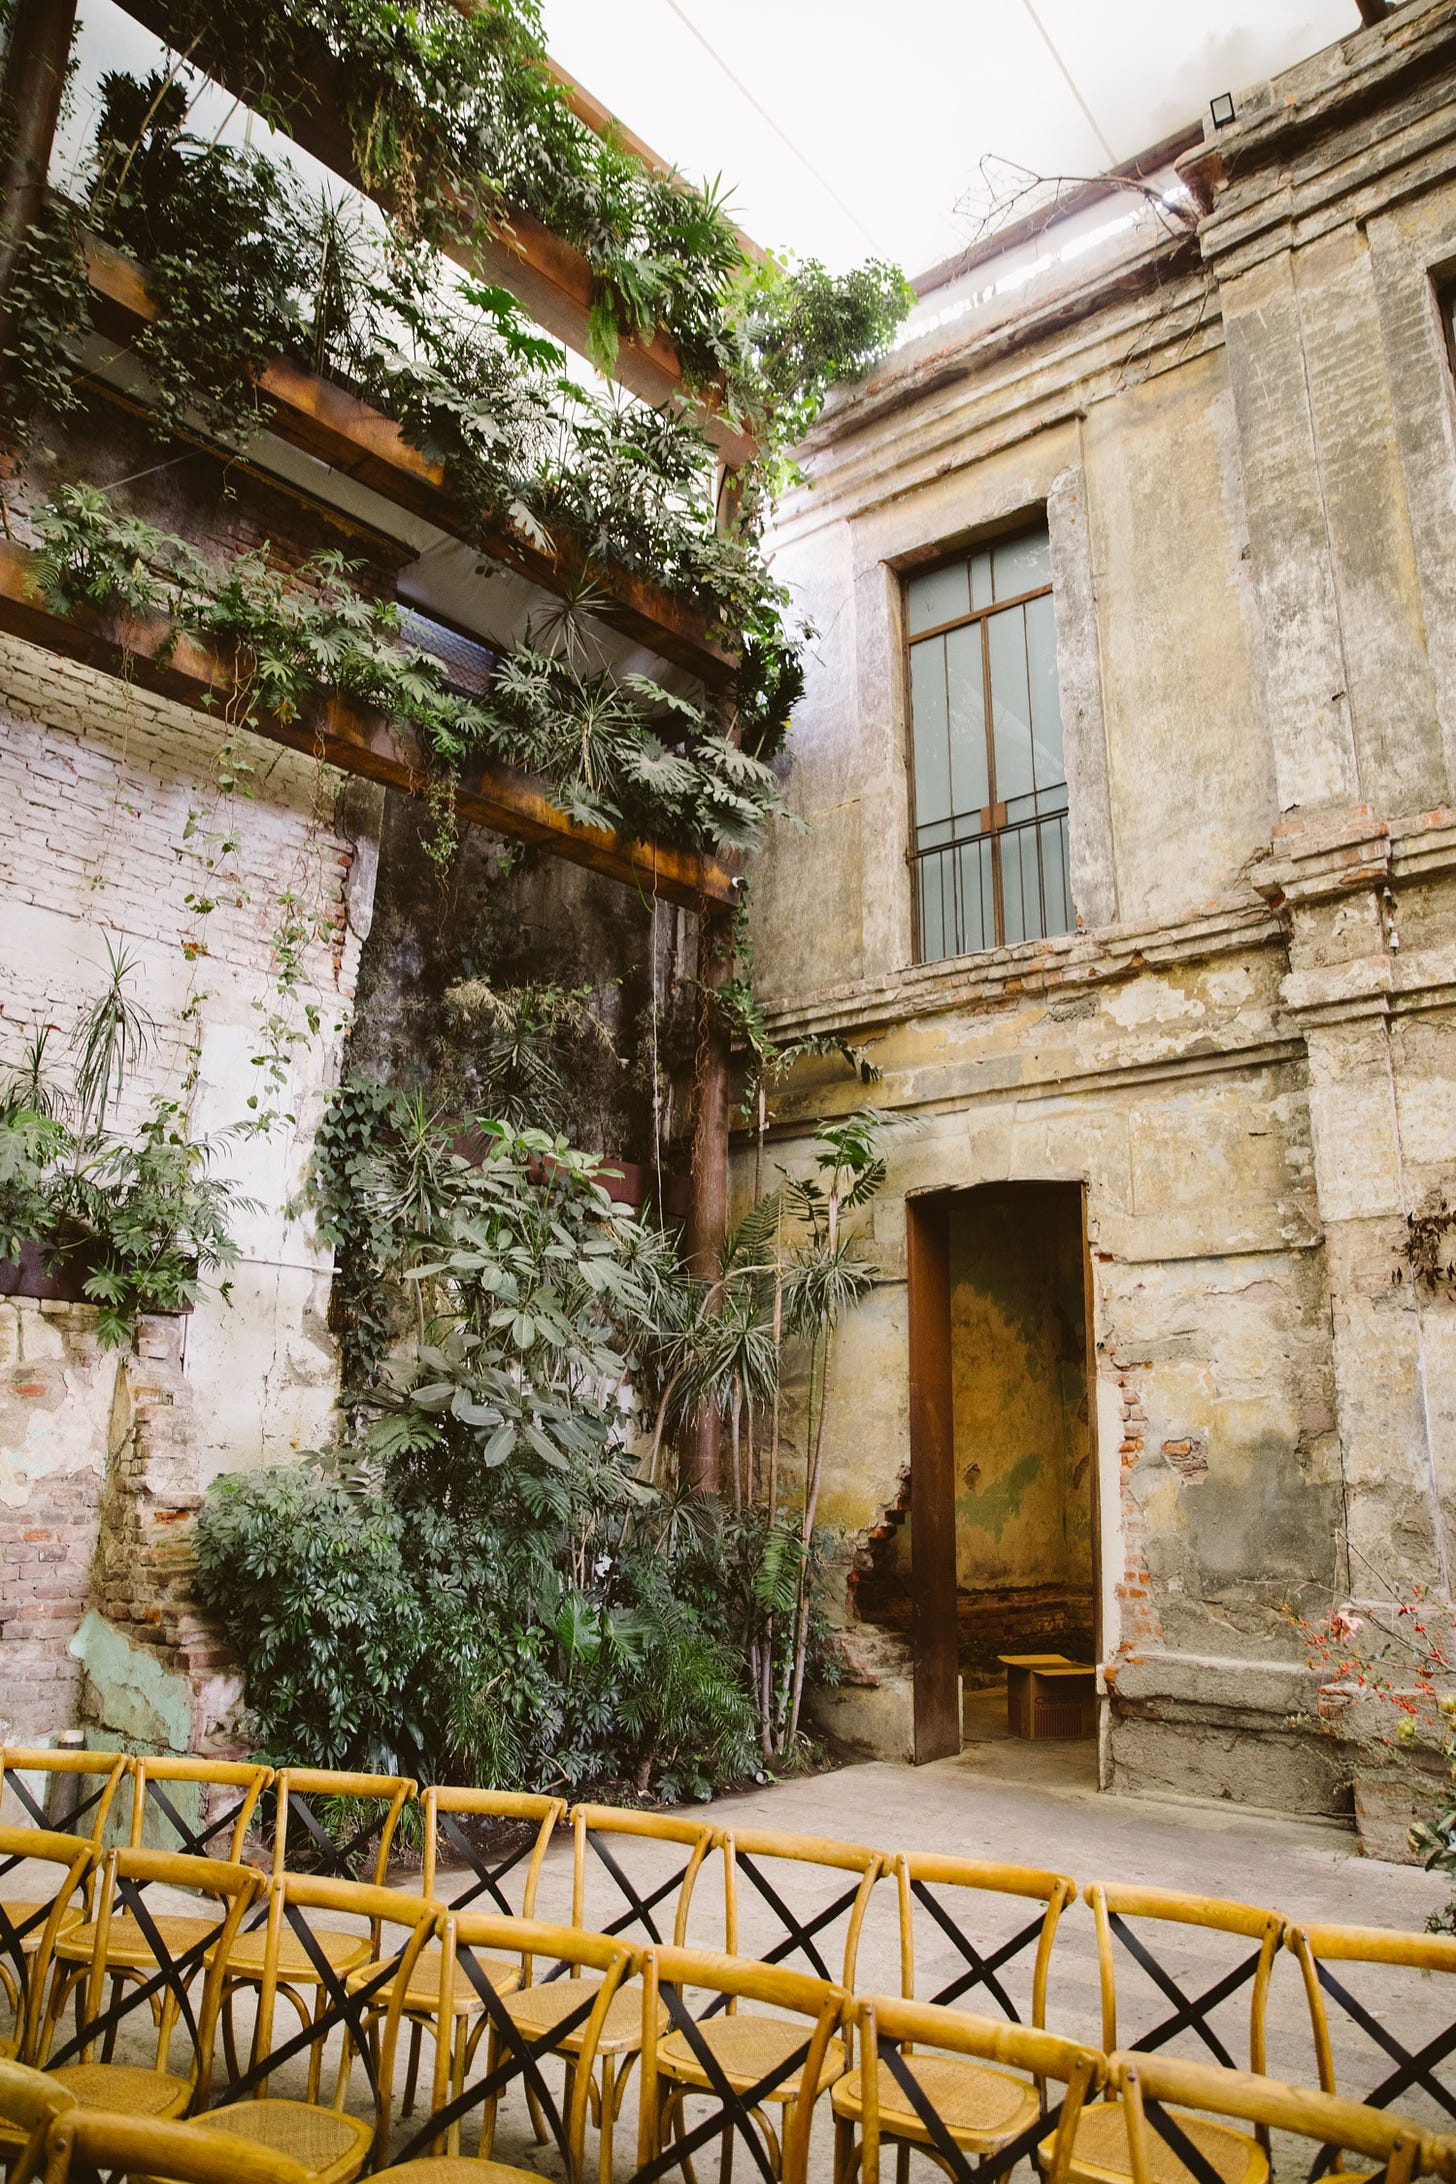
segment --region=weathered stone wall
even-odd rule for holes
[[[1119,1786],[1345,1810],[1351,1755],[1291,1724],[1314,1697],[1285,1605],[1316,1615],[1339,1599],[1449,1581],[1456,1461],[1456,1303],[1400,1279],[1406,1215],[1452,1178],[1456,1130],[1456,577],[1456,408],[1438,298],[1456,253],[1456,5],[1417,1],[1238,104],[1240,120],[1187,164],[1208,205],[1195,236],[1138,233],[1115,267],[1076,262],[1020,303],[977,300],[964,325],[909,344],[825,417],[806,450],[809,484],[784,513],[779,566],[821,628],[789,792],[813,831],[772,855],[755,891],[757,965],[777,1031],[832,1030],[870,1045],[888,1115],[889,1185],[872,1213],[875,1296],[845,1327],[835,1366],[824,1516],[842,1529],[868,1598],[893,1544],[909,1449],[903,1202],[913,1191],[1056,1179],[1084,1185],[1092,1265],[1101,1654],[1110,1696],[1105,1768]],[[904,571],[1043,511],[1050,526],[1070,792],[1076,934],[949,963],[913,964],[902,590]],[[910,1659],[899,1635],[852,1619],[847,1644],[863,1680],[831,1696],[825,1719],[871,1750],[909,1749]],[[814,1119],[857,1097],[831,1069],[803,1066],[778,1108],[777,1157],[793,1165]]]

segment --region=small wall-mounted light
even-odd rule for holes
[[[1221,129],[1230,125],[1237,119],[1232,94],[1224,93],[1214,97],[1210,103],[1210,113],[1215,129]]]

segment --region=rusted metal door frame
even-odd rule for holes
[[[954,1498],[949,1259],[949,1207],[953,1192],[939,1191],[906,1197],[911,1491],[911,1570],[914,1713],[914,1757],[917,1764],[958,1753],[961,1747]]]
[[[914,1698],[914,1756],[916,1765],[960,1752],[962,1733],[959,1692],[949,1228],[952,1203],[1061,1187],[1078,1190],[1085,1330],[1095,1658],[1102,1658],[1101,1511],[1093,1274],[1087,1224],[1086,1183],[1066,1178],[1028,1179],[1013,1182],[911,1193],[906,1197],[911,1491],[911,1573]]]

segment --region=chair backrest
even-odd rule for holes
[[[702,1868],[720,1838],[711,1824],[684,1815],[651,1813],[581,1803],[571,1813],[573,1832],[572,1925],[636,1944],[686,1943],[695,1888]],[[666,1846],[666,1855],[644,1846]]]
[[[131,1847],[143,1847],[148,1834],[165,1838],[151,1846],[239,1863],[247,1831],[260,1797],[273,1778],[272,1768],[258,1764],[162,1755],[140,1756],[135,1760]]]
[[[1008,2173],[1051,2135],[1054,2141],[1051,2159],[1041,2171],[1045,2184],[1063,2184],[1070,2169],[1081,2108],[1107,2081],[1107,2060],[1100,2051],[1039,2030],[937,2005],[887,1997],[866,1997],[855,2007],[861,2058],[861,2184],[878,2184],[881,2141],[879,2115],[882,2073],[896,2084],[902,2104],[915,2112],[929,2139],[928,2154],[960,2184],[970,2184],[975,2175]],[[944,2054],[1024,2073],[1041,2095],[1036,2114],[1015,2140],[992,2155],[975,2161],[953,2138],[953,2118],[937,2105],[958,2083],[909,2066],[905,2057]],[[1047,2106],[1049,2083],[1067,2088],[1060,2102]]]
[[[1068,1876],[1039,1869],[923,1853],[902,1853],[895,1861],[900,1919],[902,1994],[915,2000],[919,1983],[934,1988],[924,1999],[939,2006],[969,2006],[989,2014],[994,2007],[1012,2021],[1044,2028],[1049,1964],[1062,1911],[1077,1899],[1077,1883]],[[1040,1906],[1034,1917],[1026,1919],[1024,1905]],[[917,1950],[917,1924],[922,1928],[925,1946]]]
[[[448,2038],[436,2040],[430,2114],[403,2147],[386,2142],[379,2159],[395,2166],[426,2157],[469,2112],[495,2102],[512,2079],[522,2078],[550,2132],[570,2184],[584,2177],[583,2148],[597,2049],[609,2010],[621,1985],[638,1967],[640,1956],[624,1944],[604,1936],[533,1920],[519,1920],[466,1911],[442,1917],[436,2024],[450,2025],[456,1997],[463,1991],[477,1997],[493,2033],[490,2067],[451,2099],[450,2092],[451,2048]],[[488,1957],[523,1952],[550,1977],[598,1975],[581,1987],[581,2002],[533,2041],[512,2022],[489,1976]],[[540,2064],[572,2032],[580,2034],[580,2049],[573,2054],[563,2114]],[[384,2085],[392,2084],[399,2019],[396,2014],[385,2029],[381,2074]]]
[[[739,2139],[767,2184],[776,2184],[754,2117],[768,2099],[789,2100],[778,2184],[804,2184],[816,2094],[825,2078],[829,2043],[846,2021],[851,1999],[836,1983],[727,1954],[665,1947],[646,1950],[642,1960],[643,2006],[640,2061],[638,2162],[632,2184],[654,2184],[659,2176],[676,2169],[691,2177],[691,2156],[716,2140],[725,2140],[724,2157]],[[763,2072],[749,2089],[738,2090],[701,2030],[704,2020],[736,2007],[743,2000],[773,2015],[801,2021],[803,2038],[786,2052],[779,2041],[765,2047]],[[665,2142],[659,2045],[669,2038],[686,2047],[706,2080],[702,2089],[694,2085],[694,2110]],[[717,2104],[705,2117],[697,2103],[704,2098]]]
[[[765,1830],[734,1828],[726,1836],[728,1914],[727,1947],[729,1954],[751,1956],[768,1965],[794,1968],[853,1991],[860,1937],[873,1888],[890,1863],[881,1852],[847,1842]],[[769,1938],[761,1937],[753,1928],[765,1913],[773,1920]]]
[[[421,1896],[332,1878],[282,1873],[268,1883],[264,1955],[251,2051],[243,2072],[217,2093],[216,2105],[230,2105],[250,2097],[265,2097],[273,2074],[298,2057],[312,2057],[341,2026],[365,2070],[375,2111],[377,2146],[388,2129],[389,2063],[381,2067],[379,2055],[391,2058],[399,2017],[421,1951],[440,1929],[440,1908]],[[279,2032],[277,2006],[280,1991],[292,2003],[297,1979],[283,1954],[285,1937],[296,1943],[311,1966],[323,2006],[306,2020],[296,2004]],[[367,1963],[356,1972],[337,1967],[319,1937],[324,1930],[338,1931],[341,1919],[357,1921]],[[382,2004],[385,2013],[381,2050],[378,2019]]]
[[[171,2122],[79,2109],[67,2112],[50,2127],[46,2143],[45,2184],[68,2184],[73,2175],[79,2178],[107,2172],[177,2181],[181,2184],[309,2184],[314,2173],[279,2152],[229,2133],[184,2122]]]
[[[568,1812],[565,1799],[537,1794],[432,1786],[424,1792],[424,1837],[421,1893],[456,1910],[500,1911],[504,1916],[533,1918],[542,1863],[555,1829]],[[472,1818],[505,1823],[506,1847],[488,1852],[474,1839],[466,1823]],[[442,1836],[463,1878],[447,1883],[439,1871],[439,1846]],[[518,1876],[508,1896],[504,1884],[512,1874]]]
[[[21,2062],[31,2061],[40,2037],[40,2009],[56,1940],[73,1897],[89,1875],[96,1857],[91,1841],[42,1829],[0,1828],[0,1875],[28,1863],[48,1870],[38,1876],[39,1902],[33,1894],[21,1900],[0,1898],[0,1990],[6,1994],[13,2011],[12,2033]]]
[[[24,1824],[86,1837],[99,1851],[110,1810],[120,1785],[134,1765],[130,1754],[113,1752],[5,1746],[0,1749],[0,1803],[6,1791],[15,1798]],[[26,1778],[38,1775],[51,1778],[46,1788],[56,1791],[74,1786],[75,1800],[62,1815],[47,1816],[47,1798]]]
[[[49,2069],[77,2060],[89,2062],[94,2045],[126,2020],[156,2034],[156,2068],[168,2069],[176,2027],[183,2026],[191,2051],[190,2079],[196,2099],[206,2097],[226,1961],[243,1918],[264,1883],[254,1868],[140,1848],[106,1852],[102,1864],[91,1953],[76,2033],[58,2049],[54,2045],[57,1998],[55,1987],[38,2059]],[[155,1968],[127,1981],[112,1981],[112,1999],[107,2002],[112,1924],[125,1918],[134,1921]],[[212,1901],[215,1910],[201,1932],[173,1946],[165,1939],[169,1908],[155,1900],[158,1888]]]
[[[1214,2014],[1248,1989],[1247,2066],[1258,2074],[1266,2060],[1266,2021],[1269,1981],[1287,1927],[1281,1914],[1239,1902],[1160,1889],[1094,1883],[1084,1891],[1096,1919],[1103,2050],[1109,2054],[1119,2047],[1150,2053],[1190,2034],[1226,2069],[1241,2068],[1224,2034],[1243,2043],[1228,2021],[1215,2025]],[[1177,1948],[1178,1928],[1229,1937],[1223,1948],[1202,1942],[1192,1951]],[[1176,1976],[1164,1959],[1181,1954],[1197,1955],[1197,1970]],[[1212,1958],[1219,1961],[1218,1975],[1190,1995],[1182,1982],[1205,1979]],[[1148,1988],[1155,1990],[1156,1999],[1148,2006]]]
[[[273,1874],[304,1870],[343,1880],[366,1880],[381,1888],[385,1885],[391,1848],[404,1806],[416,1796],[416,1783],[405,1778],[306,1768],[282,1768],[275,1777]],[[368,1852],[362,1872],[354,1870]]]
[[[1110,2057],[1109,2084],[1125,2106],[1132,2184],[1151,2184],[1169,2174],[1168,2154],[1201,2184],[1210,2165],[1189,2137],[1184,2111],[1193,2110],[1252,2124],[1261,2135],[1276,2131],[1295,2135],[1320,2148],[1327,2161],[1338,2151],[1358,2155],[1362,2166],[1373,2161],[1384,2184],[1406,2184],[1423,2173],[1452,2175],[1450,2152],[1418,2124],[1336,2096],[1254,2074],[1126,2050]],[[1176,2103],[1181,2114],[1170,2115],[1166,2103]]]
[[[1331,1924],[1303,1924],[1288,1930],[1287,1945],[1301,1967],[1310,2014],[1321,2089],[1333,2094],[1341,2091],[1375,2110],[1402,2103],[1429,2115],[1438,2129],[1449,2132],[1456,2123],[1456,1936]],[[1398,1973],[1394,1980],[1378,1978],[1381,1966]]]
[[[11,2184],[26,2184],[37,2172],[45,2152],[47,2132],[56,2118],[76,2106],[75,2095],[56,2079],[16,2061],[0,2058],[0,2122],[25,2135],[25,2143],[18,2154],[10,2150],[8,2176]]]

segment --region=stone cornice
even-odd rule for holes
[[[817,1033],[854,1037],[939,1013],[986,1009],[1050,992],[1071,998],[1135,976],[1140,970],[1283,942],[1279,920],[1258,902],[1245,899],[1212,906],[1188,918],[1157,925],[1128,925],[1065,935],[947,962],[910,966],[896,973],[766,1003],[764,1013],[775,1037],[784,1040]]]

